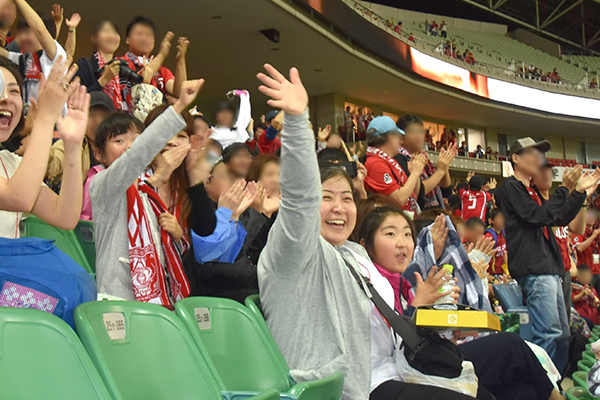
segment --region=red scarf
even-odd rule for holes
[[[122,100],[120,80],[118,75],[109,82],[106,85],[103,89],[104,92],[110,96],[113,101],[116,110],[122,110]],[[107,63],[103,58],[101,54],[97,50],[94,55],[98,64],[98,69],[104,69]]]
[[[388,163],[391,167],[391,169],[397,181],[401,186],[405,185],[408,178],[407,174],[403,171],[398,162],[384,152],[379,149],[375,147],[369,146],[367,150],[367,154],[380,157]],[[404,210],[411,211],[415,213],[415,214],[419,214],[421,211],[417,201],[415,193],[413,191],[406,203],[402,208]]]
[[[160,230],[166,268],[162,267],[154,242],[149,222],[140,193],[141,191],[147,195],[153,210],[157,218],[162,213],[168,211],[157,192],[138,179],[138,188],[133,184],[127,189],[128,221],[130,264],[130,268],[134,293],[137,301],[162,305],[172,310],[174,303],[190,295],[190,287],[182,266],[181,256],[170,235],[164,229]],[[166,271],[168,278],[164,275]],[[167,278],[169,287],[167,287]]]

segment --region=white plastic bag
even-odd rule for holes
[[[457,378],[450,379],[431,375],[426,375],[410,366],[404,355],[404,349],[396,349],[396,364],[400,377],[403,382],[417,384],[433,386],[450,390],[464,394],[476,398],[478,387],[478,379],[475,373],[474,367],[472,363],[468,361],[463,361],[462,366],[463,367],[461,375]]]

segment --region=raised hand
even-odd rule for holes
[[[52,69],[47,80],[38,94],[38,113],[37,118],[48,118],[55,122],[63,110],[64,105],[75,90],[79,88],[79,78],[72,82],[78,67],[74,63],[71,67],[72,59],[69,57],[66,61],[60,55],[53,65]]]
[[[242,178],[236,182],[224,193],[220,196],[218,203],[218,207],[226,208],[230,210],[234,213],[237,211],[240,205],[246,194],[245,187],[246,189],[246,183]]]
[[[583,168],[581,165],[577,165],[570,169],[565,169],[564,174],[563,172],[562,186],[564,186],[570,191],[572,191],[580,178]]]
[[[195,100],[197,96],[205,82],[203,78],[198,80],[194,80],[188,81],[183,82],[181,89],[180,95],[176,102],[174,103],[173,107],[177,113],[181,113],[183,110],[187,109],[190,104]]]
[[[584,192],[596,185],[600,179],[600,169],[596,168],[592,173],[581,175],[576,185],[576,190],[579,192]]]
[[[264,201],[263,208],[263,212],[267,217],[271,218],[272,214],[278,211],[280,206],[281,197],[281,193],[280,193],[276,195],[272,195],[267,193],[267,197]]]
[[[477,262],[474,262],[470,260],[472,266],[477,273],[480,278],[480,279],[484,279],[488,274],[487,272],[489,264],[487,263],[485,259],[483,259]]]
[[[176,59],[179,60],[185,58],[190,41],[185,37],[179,37],[178,39],[178,43],[176,47],[177,51],[176,55]]]
[[[264,203],[266,199],[267,193],[266,189],[262,186],[260,182],[258,182],[257,185],[257,196],[255,196],[254,202],[250,206],[260,213],[263,213],[264,209]]]
[[[171,42],[174,36],[174,32],[168,31],[165,35],[160,45],[159,54],[163,56],[165,58],[167,57],[170,51],[171,46]]]
[[[62,24],[64,17],[64,9],[58,4],[53,4],[51,12],[51,16],[57,27],[58,27]]]
[[[475,243],[471,250],[466,252],[469,253],[474,250],[476,250],[480,251],[486,255],[490,257],[494,255],[497,250],[495,248],[494,250],[495,243],[492,237],[482,237]]]
[[[438,159],[437,165],[437,169],[444,170],[442,171],[447,171],[457,154],[455,145],[451,144],[448,149],[441,149]]]
[[[421,174],[426,164],[426,159],[422,154],[418,154],[415,156],[409,161],[408,166],[409,171],[411,174],[416,173],[417,175]]]
[[[188,153],[191,146],[190,145],[186,145],[172,148],[159,155],[155,159],[157,166],[152,176],[147,180],[154,188],[158,188],[167,183],[170,179],[172,174],[182,163]]]
[[[491,178],[487,184],[488,188],[491,190],[495,189],[497,186],[497,180],[495,178]]]
[[[475,172],[474,171],[470,171],[467,176],[467,177],[466,181],[468,182],[475,176]]]
[[[436,260],[440,258],[445,248],[447,237],[448,239],[449,230],[446,226],[446,219],[444,215],[438,215],[435,220],[431,230],[434,252],[435,258]]]
[[[325,142],[329,136],[331,132],[331,125],[327,125],[324,129],[319,127],[317,138],[319,142]]]
[[[257,78],[264,84],[259,86],[260,91],[271,99],[267,101],[268,105],[274,108],[281,109],[288,115],[299,115],[303,113],[308,106],[308,95],[301,81],[297,68],[291,68],[289,73],[290,79],[288,80],[276,69],[268,63],[263,66],[270,76],[261,73],[257,74]]]
[[[174,215],[165,212],[165,213],[160,214],[158,221],[161,228],[169,233],[172,237],[175,242],[177,242],[181,239],[183,235],[183,231],[177,219]]]
[[[282,130],[283,125],[284,113],[285,112],[281,111],[272,119],[271,124],[271,126],[278,131]]]
[[[66,143],[81,144],[85,135],[87,127],[88,117],[90,102],[90,97],[85,86],[81,86],[78,79],[70,85],[75,87],[67,102],[67,112],[65,116],[60,116],[56,125],[61,139]]]
[[[65,23],[68,28],[71,29],[76,29],[81,21],[81,17],[80,14],[76,13],[72,14],[71,18],[66,19]]]

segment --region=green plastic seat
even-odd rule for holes
[[[54,240],[54,244],[76,262],[91,275],[95,278],[95,272],[91,267],[81,247],[74,231],[68,231],[60,229],[48,224],[35,216],[31,215],[22,221],[21,229],[22,237],[34,237]]]
[[[588,387],[587,380],[587,373],[583,371],[575,371],[572,376],[573,381],[575,386],[586,388]]]
[[[222,383],[214,372],[212,362],[201,354],[182,321],[167,309],[161,306],[146,303],[119,301],[86,302],[75,309],[74,317],[78,334],[111,393],[120,392],[126,400],[193,399],[222,400],[224,395],[221,391]],[[272,390],[260,395],[258,399],[279,399],[277,391]]]
[[[0,383],[0,399],[39,399],[74,400],[89,399],[110,400],[111,396],[94,365],[73,329],[62,320],[54,315],[34,309],[0,307]],[[115,392],[115,399],[121,399],[119,392]]]
[[[271,334],[262,313],[259,295],[251,295],[246,298],[245,303],[250,315],[254,321],[255,325],[259,327],[262,332],[264,337],[268,339],[268,343],[271,349],[271,353],[276,355],[274,361],[278,363],[280,368],[282,368],[289,377],[289,367]],[[314,381],[314,383],[328,381],[331,388],[328,395],[336,394],[336,397],[316,397],[319,395],[318,386],[315,386],[315,394],[309,395],[311,392],[306,393],[306,398],[311,399],[336,399],[340,397],[343,389],[343,383],[344,377],[342,372],[336,372],[330,376],[319,381]],[[312,383],[310,382],[304,382],[295,386],[296,387],[303,384]],[[335,387],[336,391],[333,390]]]
[[[584,351],[582,354],[582,358],[585,358],[594,362],[594,363],[596,362],[596,358],[594,353],[592,352]]]
[[[567,400],[597,400],[598,398],[591,395],[590,394],[586,388],[578,387],[571,387],[573,388],[569,388],[566,392],[567,398]]]
[[[96,258],[95,237],[94,226],[93,221],[81,220],[76,227],[74,231],[80,246],[92,271],[95,273],[96,269]]]
[[[590,371],[591,367],[595,364],[595,360],[591,360],[585,357],[577,363],[579,371],[583,371],[587,373]]]
[[[183,320],[202,353],[207,354],[215,365],[227,391],[259,391],[269,388],[276,388],[281,394],[281,399],[336,400],[340,398],[343,390],[343,374],[340,372],[323,379],[296,384],[289,378],[289,368],[281,362],[281,352],[272,345],[272,337],[266,335],[249,310],[238,302],[229,299],[206,297],[189,297],[176,303],[177,314]]]

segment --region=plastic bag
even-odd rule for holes
[[[474,367],[472,363],[464,360],[462,364],[463,368],[461,375],[457,378],[451,379],[430,375],[426,375],[411,367],[405,357],[403,351],[396,351],[396,364],[400,377],[403,382],[417,384],[433,386],[450,390],[476,398],[478,387],[478,379],[475,373]]]

